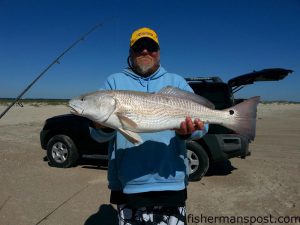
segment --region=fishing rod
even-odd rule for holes
[[[102,24],[101,22],[93,27],[67,48],[56,58],[31,82],[21,93],[8,107],[4,110],[0,116],[0,119],[6,114],[15,103],[19,101],[22,97],[38,80],[55,64],[60,64],[60,62],[59,60],[69,51],[81,41],[83,41],[85,37],[86,37],[93,32],[99,27],[103,25]]]

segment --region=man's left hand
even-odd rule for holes
[[[203,130],[204,128],[204,122],[199,119],[198,118],[194,120],[194,123],[190,117],[186,117],[186,120],[182,122],[179,129],[175,129],[175,131],[178,135],[182,135],[182,136],[186,135],[190,135],[191,134],[196,130]]]

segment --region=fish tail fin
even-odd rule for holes
[[[227,127],[242,135],[244,135],[251,140],[254,140],[256,127],[257,106],[260,100],[260,96],[257,96],[250,98],[232,107],[224,110],[222,111],[227,111],[231,115],[234,117],[233,122],[229,124],[226,124]]]

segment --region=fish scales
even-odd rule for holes
[[[145,94],[141,93],[137,94],[128,93],[116,93],[116,98],[121,106],[118,107],[118,111],[130,112],[131,118],[139,124],[138,129],[142,129],[143,131],[147,131],[154,128],[159,129],[162,127],[178,128],[180,125],[179,121],[183,121],[186,116],[191,116],[193,119],[198,118],[202,118],[206,121],[212,120],[215,113],[211,110],[194,102],[185,99],[175,98],[176,97],[160,94]]]
[[[127,98],[124,96],[120,97],[116,96],[120,103],[121,107],[118,108],[118,112],[122,111],[131,113],[131,118],[139,123],[139,128],[149,128],[149,125],[157,125],[161,124],[162,125],[166,124],[170,120],[170,116],[174,117],[175,116],[179,117],[181,115],[177,109],[173,108],[173,110],[169,106],[169,110],[162,106],[161,101],[161,97],[154,96],[154,98],[149,98],[142,95],[134,96]]]

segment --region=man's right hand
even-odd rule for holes
[[[95,129],[99,129],[108,128],[96,122],[93,122],[93,125]]]
[[[104,126],[103,125],[96,122],[93,122],[93,125],[95,129],[101,129],[105,132],[108,132],[109,133],[114,131],[114,129]]]

